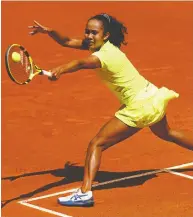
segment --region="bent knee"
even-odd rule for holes
[[[106,148],[107,144],[107,142],[105,138],[106,137],[99,136],[94,137],[90,142],[89,145],[89,149],[102,148],[102,150]]]
[[[170,137],[172,141],[176,139],[180,139],[184,137],[183,136],[182,132],[170,129],[169,133],[169,137]]]
[[[176,131],[172,129],[168,129],[167,131],[164,131],[164,133],[160,133],[160,135],[158,132],[157,136],[164,140],[168,141],[173,142],[176,137],[179,133]]]

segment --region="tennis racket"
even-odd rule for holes
[[[35,64],[27,50],[22,46],[18,44],[12,44],[7,48],[5,57],[5,61],[7,72],[12,81],[20,85],[28,84],[36,75],[45,75],[49,77],[53,76],[52,75],[52,73],[41,69]]]

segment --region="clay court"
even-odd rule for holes
[[[29,36],[27,27],[36,20],[45,26],[49,26],[69,36],[76,37],[82,37],[87,19],[94,14],[104,12],[108,13],[123,21],[128,28],[128,45],[123,50],[142,75],[158,86],[165,86],[176,91],[180,94],[179,99],[173,101],[168,105],[167,116],[171,127],[187,131],[191,133],[193,128],[193,106],[192,102],[193,92],[193,55],[192,51],[193,43],[193,2],[2,2],[2,50],[1,63],[2,107],[2,217],[50,217],[54,216],[71,217],[191,217],[193,212],[192,203],[193,156],[192,152],[169,142],[165,142],[154,136],[148,128],[144,129],[134,136],[120,143],[104,152],[100,169],[97,175],[95,184],[101,183],[128,177],[127,180],[101,185],[94,188],[95,207],[89,208],[73,208],[63,207],[57,204],[57,198],[67,194],[80,186],[83,175],[85,153],[89,142],[103,125],[111,118],[120,106],[118,101],[99,79],[93,70],[85,70],[64,76],[56,82],[51,82],[44,76],[38,76],[30,84],[21,86],[12,82],[7,75],[4,62],[4,55],[8,45],[15,43],[23,45],[29,52],[37,65],[47,70],[72,60],[88,56],[89,52],[64,48],[60,46],[45,35]],[[156,171],[163,168],[170,168],[166,171]]]

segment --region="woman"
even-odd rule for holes
[[[43,26],[34,20],[35,25],[28,28],[32,28],[31,36],[38,33],[43,33],[47,34],[60,44],[65,47],[87,50],[91,50],[91,55],[84,59],[71,61],[70,63],[60,66],[51,70],[53,74],[50,80],[57,80],[62,75],[66,73],[71,73],[83,69],[96,69],[98,74],[107,85],[115,94],[119,99],[122,105],[115,115],[109,122],[105,124],[89,144],[86,157],[83,183],[80,189],[76,192],[69,196],[59,198],[58,201],[61,205],[70,206],[92,206],[94,203],[93,195],[91,190],[92,184],[100,165],[102,152],[112,146],[130,137],[145,127],[149,127],[155,135],[164,140],[175,143],[191,150],[193,149],[193,139],[190,135],[171,129],[167,123],[166,112],[167,103],[172,99],[177,98],[179,94],[164,87],[158,88],[141,76],[125,55],[120,49],[121,45],[125,44],[125,36],[127,29],[123,24],[113,17],[107,14],[99,14],[90,18],[86,25],[85,32],[85,36],[83,40],[73,39],[67,37],[63,37],[58,33],[49,28]]]

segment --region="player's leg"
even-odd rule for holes
[[[85,164],[84,177],[82,187],[75,193],[69,196],[59,198],[58,201],[61,205],[70,206],[92,206],[94,203],[91,189],[92,183],[99,168],[101,160],[102,152],[112,146],[122,141],[131,136],[140,130],[139,128],[134,128],[129,126],[125,124],[121,121],[118,118],[114,117],[108,123],[104,125],[98,133],[92,140],[89,144],[86,157]]]
[[[152,126],[150,128],[153,133],[160,138],[170,142],[173,142],[181,146],[190,150],[193,150],[193,136],[192,132],[183,132],[179,130],[175,130],[170,128],[168,124],[166,116],[164,116],[164,118],[160,121]]]
[[[140,130],[139,128],[134,128],[127,125],[115,117],[112,119],[102,127],[98,133],[91,141],[88,147],[87,152],[85,164],[84,176],[83,183],[81,188],[82,192],[86,192],[90,190],[91,190],[92,182],[95,177],[96,173],[98,170],[100,165],[102,152],[103,151],[112,146],[122,141],[131,136]]]

